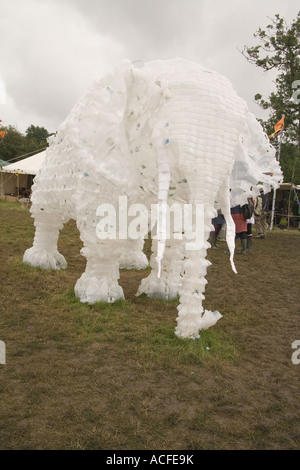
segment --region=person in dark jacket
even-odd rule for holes
[[[213,248],[218,248],[217,243],[218,236],[221,230],[223,225],[225,222],[224,216],[220,213],[218,212],[218,216],[212,219],[212,223],[214,226],[214,230],[210,235],[212,244],[211,242],[212,249]]]

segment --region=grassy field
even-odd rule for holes
[[[300,276],[300,232],[273,230],[265,240],[254,239],[252,254],[234,256],[238,274],[232,273],[223,242],[218,250],[209,250],[208,258],[212,263],[208,270],[205,308],[220,311],[224,317],[213,327],[201,333],[200,340],[180,340],[174,335],[177,313],[177,301],[164,301],[135,296],[141,278],[147,276],[149,271],[121,271],[121,283],[127,300],[111,304],[98,303],[92,306],[82,304],[74,297],[74,284],[85,268],[85,261],[79,253],[81,244],[75,224],[70,221],[61,232],[59,250],[68,260],[68,269],[61,271],[45,271],[24,265],[22,259],[24,251],[33,244],[34,226],[28,209],[13,203],[0,202],[0,278],[1,282],[0,339],[6,343],[6,364],[0,365],[0,449],[63,449],[165,450],[236,449],[300,449],[299,382],[300,366],[292,362],[292,343],[300,338],[299,280]]]

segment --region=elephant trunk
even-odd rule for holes
[[[168,123],[159,123],[159,124],[154,132],[154,135],[157,140],[158,183],[158,203],[157,226],[157,254],[156,259],[158,267],[157,274],[158,278],[160,277],[161,269],[161,261],[163,258],[165,248],[167,232],[167,210],[168,196],[170,181],[170,168],[168,152],[169,137],[168,132]]]

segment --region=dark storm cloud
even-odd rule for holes
[[[182,57],[196,61],[227,76],[237,91],[247,102],[252,111],[260,109],[252,102],[256,92],[269,93],[273,86],[272,76],[266,75],[248,63],[237,49],[254,43],[253,34],[260,26],[264,27],[277,12],[289,21],[296,17],[298,10],[298,1],[292,0],[284,3],[278,0],[253,0],[249,3],[242,0],[140,0],[36,0],[11,0],[7,2],[0,0],[1,11],[0,24],[0,38],[2,46],[0,78],[6,85],[7,100],[5,105],[0,105],[0,118],[23,129],[32,123],[53,129],[59,125],[89,83],[125,58],[135,61],[140,59],[145,61],[160,58]]]

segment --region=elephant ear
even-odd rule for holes
[[[105,182],[112,183],[120,191],[129,194],[133,194],[138,186],[137,172],[129,150],[126,125],[126,118],[128,95],[127,77],[132,73],[133,66],[130,61],[124,60],[110,73],[93,83],[85,92],[76,104],[66,119],[59,127],[55,140],[51,145],[49,151],[53,164],[55,159],[57,164],[63,162],[70,162],[71,167],[76,163],[77,177],[88,178],[91,185],[101,182],[102,187]]]
[[[129,195],[135,193],[138,186],[138,178],[136,170],[129,147],[126,122],[128,97],[128,77],[132,76],[133,66],[129,61],[123,60],[114,72],[98,82],[95,88],[95,96],[90,99],[95,106],[91,106],[92,114],[85,119],[81,116],[81,120],[86,120],[87,125],[84,132],[85,137],[91,151],[92,160],[96,163],[96,171],[98,175],[108,180]]]
[[[157,156],[158,148],[163,142],[162,133],[166,134],[167,128],[164,133],[162,131],[166,122],[163,117],[165,115],[166,97],[161,87],[157,84],[153,78],[140,69],[134,69],[126,75],[127,91],[126,124],[126,134],[130,155],[138,174],[140,187],[144,196],[146,197],[157,195],[158,187],[158,160]]]
[[[130,151],[133,156],[136,167],[140,173],[140,177],[143,190],[146,196],[157,195],[157,239],[158,243],[157,248],[158,277],[160,277],[160,268],[165,248],[167,224],[166,218],[168,194],[170,181],[169,148],[169,130],[168,89],[164,88],[148,73],[138,69],[133,71],[132,76],[127,78],[128,99],[127,104],[127,133]]]
[[[247,197],[259,195],[259,187],[263,187],[265,193],[270,192],[272,188],[277,189],[282,181],[283,177],[280,165],[276,158],[276,152],[260,124],[252,113],[248,112],[246,116],[246,126],[240,137],[235,159],[230,178],[230,186],[231,190],[230,194],[232,207],[238,204],[243,204],[247,202]]]

